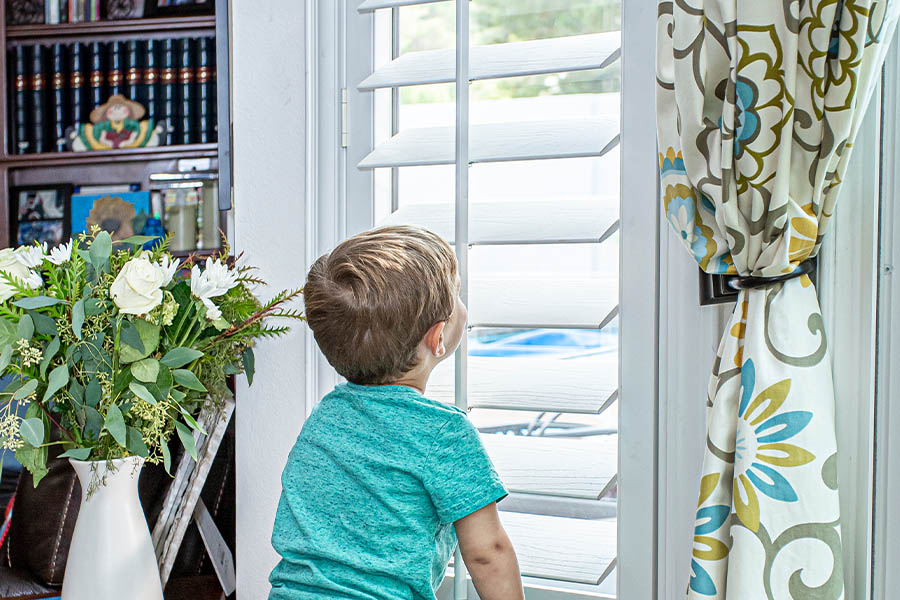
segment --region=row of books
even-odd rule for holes
[[[101,19],[100,0],[45,0],[44,5],[44,23],[49,24],[72,23],[98,21]]]
[[[11,70],[11,150],[18,154],[65,151],[67,147],[66,131],[73,125],[90,122],[91,111],[115,95],[122,95],[141,104],[147,111],[146,119],[167,124],[160,145],[215,142],[217,138],[215,37],[159,39],[41,45],[14,45],[9,50],[9,63]]]

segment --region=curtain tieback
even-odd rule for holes
[[[811,258],[801,263],[790,273],[772,277],[740,276],[729,278],[727,282],[728,286],[736,290],[751,289],[765,287],[773,284],[783,282],[804,275],[811,273],[816,269],[816,258]]]

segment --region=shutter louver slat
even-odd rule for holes
[[[448,1],[446,0],[364,0],[359,6],[357,10],[361,13],[372,12],[378,9],[418,5]]]
[[[470,81],[607,68],[619,58],[620,32],[615,32],[601,33],[472,47],[470,58]],[[358,85],[359,90],[371,90],[379,88],[455,82],[455,55],[453,49],[441,49],[404,54],[373,73]],[[618,72],[614,71],[597,80],[618,76]]]
[[[587,278],[536,276],[528,277],[520,275],[516,276],[493,275],[488,278],[470,278],[469,301],[469,324],[474,327],[509,327],[532,328],[552,327],[565,328],[601,328],[613,318],[618,302],[617,281],[612,278]]]
[[[470,159],[471,163],[602,156],[618,145],[619,117],[604,118],[482,124],[470,126]],[[360,169],[448,164],[454,164],[455,158],[454,148],[455,132],[451,127],[409,129],[401,132],[377,147],[358,164]]]
[[[615,567],[617,536],[617,527],[615,519],[587,520],[508,512],[501,512],[501,520],[517,552],[522,575],[578,583],[597,584],[603,581]]]
[[[470,408],[483,408],[528,411],[597,414],[610,405],[618,386],[618,358],[615,351],[600,355],[567,360],[527,357],[468,357],[468,403]],[[452,361],[443,361],[433,370],[425,395],[436,400],[452,404],[454,397],[454,366]]]
[[[473,244],[580,242],[601,242],[616,230],[618,221],[618,198],[608,197],[589,197],[585,198],[575,198],[504,201],[471,201],[469,216],[469,242]],[[454,207],[448,203],[425,203],[402,206],[384,221],[384,225],[408,224],[421,226],[432,231],[453,244],[454,230]]]
[[[595,439],[568,439],[490,434],[485,434],[482,439],[502,480],[510,492],[559,496],[597,500],[604,496],[615,483],[617,468],[617,435],[600,436]]]

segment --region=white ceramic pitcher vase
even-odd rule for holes
[[[128,457],[111,461],[81,461],[70,459],[81,483],[82,500],[68,556],[61,597],[66,600],[163,600],[158,567],[149,529],[141,505],[138,493],[138,480],[144,461],[141,457]]]

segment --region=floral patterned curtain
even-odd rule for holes
[[[662,0],[658,2],[657,105],[662,199],[668,221],[706,273],[767,277],[789,274],[819,251],[854,141],[878,78],[900,11],[900,0]],[[831,599],[844,598],[839,510],[832,373],[820,308],[812,281],[807,275],[741,292],[729,326],[720,343],[709,388],[707,434],[688,597],[738,600]],[[854,210],[852,197],[842,210]]]

